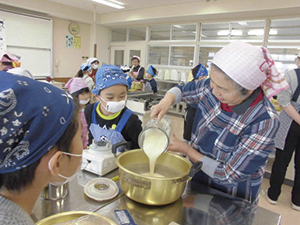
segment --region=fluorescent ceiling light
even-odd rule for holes
[[[243,26],[248,26],[248,24],[246,22],[242,21],[237,23],[240,25]]]
[[[220,30],[222,31],[218,31],[217,34],[219,36],[227,36],[229,34],[229,30]]]
[[[232,30],[231,33],[231,35],[238,36],[240,36],[244,33],[242,31],[236,30]]]
[[[123,6],[118,4],[105,0],[92,0],[92,1],[102,4],[115,8],[119,9],[123,9],[125,7]],[[116,2],[115,0],[114,2]]]
[[[184,28],[180,25],[174,25],[174,27],[179,28]]]
[[[272,35],[277,35],[278,34],[277,30],[270,30],[269,34]]]
[[[126,5],[124,3],[114,0],[108,0],[111,2],[115,3],[119,5]]]
[[[235,36],[240,36],[244,33],[242,31],[236,30],[232,30],[231,33],[228,31],[230,30],[221,30],[217,32],[217,35],[220,36],[226,36],[230,34],[232,35]]]
[[[248,35],[252,35],[263,36],[264,34],[264,30],[262,29],[253,29],[255,30],[250,30],[248,33]],[[278,32],[275,30],[270,30],[269,34],[272,35],[277,35]]]
[[[253,29],[255,30],[250,30],[248,33],[248,35],[253,35],[262,36],[264,34],[264,30],[262,29]]]

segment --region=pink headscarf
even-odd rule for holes
[[[19,59],[18,57],[11,53],[3,50],[0,50],[0,62],[11,62],[18,61]]]
[[[276,68],[273,60],[270,53],[266,48],[262,47],[254,46],[250,44],[239,41],[235,41],[227,45],[217,52],[212,61],[218,67],[237,83],[243,87],[249,90],[254,90],[260,86],[261,86],[265,93],[268,98],[270,98],[280,92],[288,88],[289,86],[283,76],[278,72]]]
[[[141,61],[141,60],[139,56],[134,55],[131,59],[131,62],[133,59],[137,59],[140,63]]]
[[[82,78],[77,77],[73,77],[66,83],[65,87],[68,88],[70,94],[72,94],[82,89],[87,88],[88,88],[88,86],[84,79]]]

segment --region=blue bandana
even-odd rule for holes
[[[200,65],[200,66],[195,77],[194,78],[194,79],[198,79],[200,77],[208,76],[208,72],[206,68],[202,65]]]
[[[151,64],[147,71],[147,73],[154,77],[156,76],[156,75],[153,70],[153,66]]]
[[[1,82],[0,83],[0,173],[10,173],[26,167],[32,164],[45,155],[60,138],[68,126],[72,118],[75,107],[74,102],[71,96],[65,92],[49,84],[31,79],[23,76],[14,75],[0,71]]]
[[[93,94],[99,95],[100,91],[111,86],[120,84],[128,87],[128,83],[126,79],[125,75],[122,70],[118,67],[113,65],[102,65],[97,71],[95,81],[95,87],[92,91]]]

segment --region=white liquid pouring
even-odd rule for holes
[[[146,155],[148,156],[149,160],[149,164],[150,170],[149,175],[153,177],[153,176],[158,177],[164,177],[159,174],[154,174],[155,164],[156,162],[158,157],[163,153],[167,146],[168,142],[168,140],[166,136],[163,132],[158,129],[150,129],[145,135],[145,137],[143,145],[143,149]]]

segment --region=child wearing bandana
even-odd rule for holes
[[[85,109],[85,117],[90,131],[93,130],[89,135],[89,145],[92,144],[93,139],[97,140],[105,141],[109,140],[112,145],[122,141],[126,141],[130,143],[132,149],[139,148],[138,141],[138,137],[142,129],[142,123],[134,113],[125,106],[125,102],[127,97],[128,83],[124,73],[119,67],[111,65],[103,65],[97,70],[95,81],[96,82],[95,87],[92,91],[98,102],[88,105]],[[94,137],[92,133],[94,130]]]
[[[0,72],[1,81],[0,84],[0,224],[35,225],[30,216],[34,205],[44,187],[49,183],[56,185],[61,185],[69,181],[73,178],[81,164],[82,149],[80,124],[77,107],[72,97],[68,94],[50,84],[40,82],[24,76],[15,75],[4,72]]]
[[[78,77],[84,79],[88,86],[91,91],[94,86],[94,81],[90,76],[90,75],[92,72],[92,68],[90,64],[84,63],[82,65],[81,63],[80,69],[77,73],[75,77]]]
[[[146,88],[149,90],[153,91],[153,94],[158,94],[157,83],[154,78],[157,74],[157,72],[156,68],[151,65],[150,65],[147,71],[146,76],[148,79],[148,81],[146,83]]]

